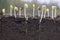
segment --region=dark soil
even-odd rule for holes
[[[10,17],[12,16],[6,17],[0,15],[0,40],[60,40],[60,18],[59,20],[60,16],[58,19],[58,17],[54,19],[52,19],[49,17],[43,18],[41,23],[39,23],[39,19],[41,18],[28,18],[28,19],[27,21],[24,17],[18,18],[19,17],[15,18],[13,17],[15,16]]]

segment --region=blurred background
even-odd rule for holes
[[[32,13],[32,4],[34,3],[36,5],[36,9],[35,12],[36,10],[35,15],[37,12],[37,8],[43,6],[41,5],[45,5],[50,9],[51,9],[52,4],[53,5],[57,6],[57,15],[60,15],[60,0],[0,0],[0,12],[4,7],[6,9],[6,13],[9,13],[10,7],[8,7],[12,4],[14,6],[21,7],[23,9],[24,8],[24,4],[27,3],[29,6],[27,10],[27,13]],[[22,11],[23,11],[23,10],[22,9]],[[50,11],[51,11],[52,10],[50,10]]]

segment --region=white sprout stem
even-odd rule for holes
[[[35,15],[35,8],[33,8],[33,19]]]
[[[16,11],[14,9],[14,15],[16,19]]]
[[[49,11],[47,16],[49,17]]]
[[[57,15],[56,12],[57,12],[55,8],[55,16],[54,17],[58,16]]]
[[[28,17],[26,17],[26,20],[28,20]]]
[[[38,17],[40,17],[40,10],[38,10]]]
[[[43,15],[43,9],[42,12],[40,22],[42,21]]]
[[[21,17],[21,8],[19,11],[19,17]]]
[[[46,8],[45,8],[44,19],[46,16]]]
[[[43,9],[42,12],[41,18],[43,18]]]
[[[24,15],[26,19],[26,8],[24,8]]]
[[[5,13],[2,14],[5,15]]]
[[[10,9],[10,16],[12,16],[12,9]]]
[[[54,13],[52,9],[52,20],[54,17],[53,13]]]

